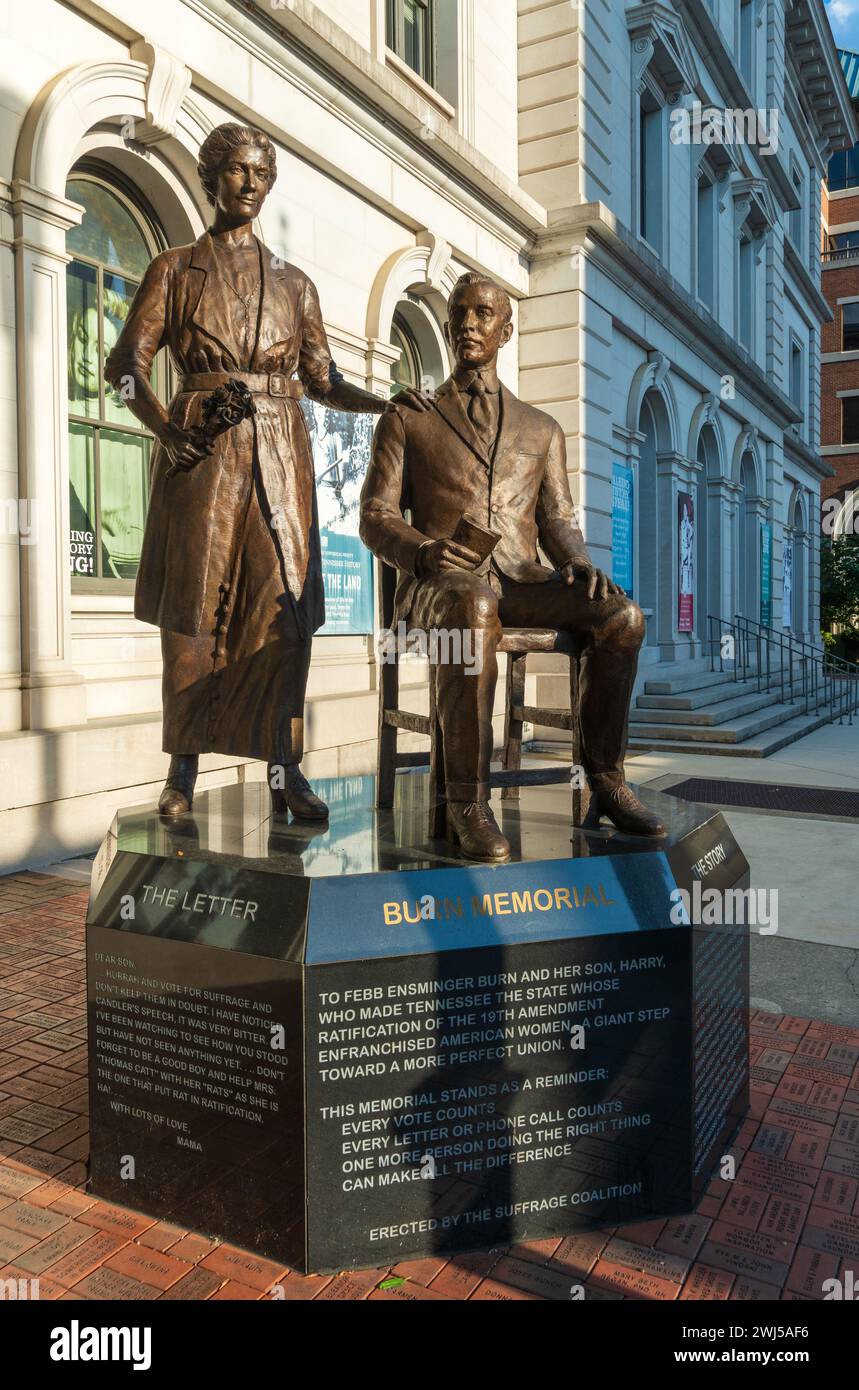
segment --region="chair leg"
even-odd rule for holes
[[[523,721],[513,715],[514,706],[523,706],[525,696],[526,654],[509,653],[507,663],[505,706],[505,742],[503,763],[506,771],[518,772],[521,767],[521,757]],[[501,800],[518,801],[520,796],[519,785],[503,786],[501,794]]]
[[[386,724],[384,716],[387,710],[396,710],[398,706],[399,688],[398,666],[395,660],[391,662],[381,662],[379,666],[380,693],[377,756],[377,785],[376,806],[380,809],[390,809],[393,805],[396,769],[397,741],[398,731],[396,727]]]
[[[430,766],[429,796],[430,800],[429,823],[428,833],[431,839],[445,839],[447,834],[447,808],[445,792],[446,788],[445,780],[443,738],[437,712],[435,678],[434,668],[430,664],[429,675]]]
[[[572,723],[572,822],[575,829],[590,823],[591,801],[591,792],[587,773],[583,765],[583,752],[581,735],[580,712],[579,656],[570,655],[570,703]]]

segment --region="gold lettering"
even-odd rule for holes
[[[495,913],[501,915],[510,913],[511,909],[508,904],[509,900],[509,893],[496,893],[494,896],[494,905]]]
[[[568,909],[572,909],[572,905],[570,901],[570,891],[565,888],[555,888],[555,905],[558,910],[562,905],[567,907]]]
[[[402,916],[399,905],[395,902],[387,902],[383,904],[385,925],[399,925],[402,921]]]

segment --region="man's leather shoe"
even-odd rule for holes
[[[164,816],[175,817],[189,812],[193,803],[193,794],[198,773],[199,755],[172,755],[167,779],[160,795],[158,805],[159,813]]]
[[[666,834],[666,827],[657,815],[648,810],[639,800],[623,779],[615,774],[591,775],[592,794],[596,801],[599,812],[612,821],[616,828],[626,833],[644,836],[658,836]]]
[[[459,844],[462,852],[467,858],[488,862],[504,862],[510,858],[510,844],[501,832],[487,801],[447,802],[448,838],[455,844]]]
[[[285,765],[269,764],[269,783],[271,796],[272,814],[275,819],[284,819],[291,813],[296,819],[319,821],[326,820],[329,814],[329,809],[325,802],[315,794],[297,764]],[[284,781],[283,789],[272,785],[273,781]]]

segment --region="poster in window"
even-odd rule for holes
[[[782,623],[784,628],[792,628],[792,599],[793,577],[793,539],[788,537],[784,540],[783,559],[783,614]]]
[[[773,533],[771,523],[761,523],[761,552],[760,601],[760,623],[765,626],[772,626],[772,554]]]
[[[680,492],[678,496],[679,575],[679,598],[678,631],[691,633],[694,629],[694,501],[691,494]]]
[[[358,536],[360,493],[369,463],[373,428],[372,415],[340,412],[304,397],[301,403],[310,434],[318,503],[326,619],[319,635],[369,635],[373,630],[373,558]]]
[[[633,597],[633,472],[625,465],[614,463],[612,477],[611,508],[612,534],[612,579],[629,597]]]

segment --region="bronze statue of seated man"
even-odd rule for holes
[[[492,714],[502,627],[558,627],[582,637],[580,718],[584,766],[597,809],[624,832],[651,836],[664,833],[662,822],[642,805],[625,782],[623,768],[629,708],[644,625],[643,612],[589,559],[570,493],[563,432],[553,417],[520,401],[497,379],[497,353],[512,335],[512,308],[506,292],[489,278],[474,272],[462,276],[451,295],[446,336],[455,356],[455,371],[436,393],[433,409],[422,412],[394,407],[379,420],[361,502],[361,537],[374,554],[399,570],[394,619],[424,632],[462,630],[474,639],[461,647],[482,657],[469,668],[455,661],[431,666],[442,733],[449,834],[467,857],[495,863],[509,858],[510,848],[490,809],[488,780],[493,743]],[[464,514],[501,537],[487,558],[452,539]],[[555,568],[539,563],[538,543]]]

